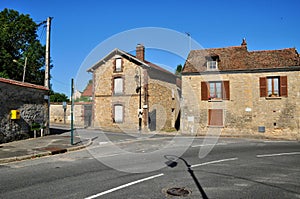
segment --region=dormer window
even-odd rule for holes
[[[207,57],[207,70],[211,71],[212,70],[218,70],[218,66],[219,56],[210,56],[212,57]]]
[[[207,61],[207,70],[217,70],[218,68],[218,62],[216,61]]]

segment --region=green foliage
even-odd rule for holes
[[[38,25],[31,19],[29,15],[19,14],[19,12],[17,11],[5,8],[4,10],[0,12],[0,77],[10,78],[15,80],[22,81],[23,73],[23,67],[25,63],[25,57],[27,57],[27,60],[25,82],[28,82],[36,84],[43,85],[44,81],[44,76],[45,50],[45,46],[43,46],[37,38]],[[17,60],[17,63],[13,62],[13,60]]]
[[[181,77],[182,69],[183,68],[181,64],[177,65],[177,67],[175,73],[177,76]]]
[[[66,96],[66,95],[62,93],[59,93],[53,92],[51,89],[50,94],[50,102],[69,102],[68,96]]]
[[[92,101],[91,97],[85,96],[81,96],[81,97],[75,100],[75,102],[91,102]]]

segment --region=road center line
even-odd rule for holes
[[[222,162],[231,161],[237,160],[239,158],[230,158],[228,159],[224,159],[212,161],[199,164],[193,165],[190,167],[194,168],[192,167],[197,167],[206,165],[218,163]]]
[[[292,155],[300,155],[300,152],[290,152],[288,153],[283,153],[271,154],[267,154],[257,155],[255,156],[259,158],[262,157],[272,157],[277,156]]]
[[[164,175],[163,173],[156,175],[145,178],[135,181],[119,186],[103,192],[99,193],[95,195],[90,196],[84,199],[91,199],[96,198],[100,196],[107,195],[105,194],[111,193],[118,190],[128,187],[132,185],[140,183],[146,181],[156,178],[157,178]]]

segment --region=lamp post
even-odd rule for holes
[[[142,123],[142,113],[143,115],[141,104],[141,97],[142,99],[141,92],[141,70],[139,66],[138,67],[137,65],[135,73],[136,72],[134,79],[135,77],[136,85],[137,85],[136,89],[136,93],[139,93],[139,108],[138,112],[139,126],[139,133],[141,133]]]
[[[13,62],[18,64],[22,66],[23,66],[23,75],[22,82],[26,81],[25,80],[26,67],[27,63],[27,57],[25,57],[25,61],[24,65],[23,65],[16,60],[14,58]]]

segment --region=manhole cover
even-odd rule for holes
[[[183,187],[181,188],[176,187],[174,188],[170,188],[165,192],[168,194],[174,196],[183,196],[183,197],[187,196],[191,194],[191,191]]]

